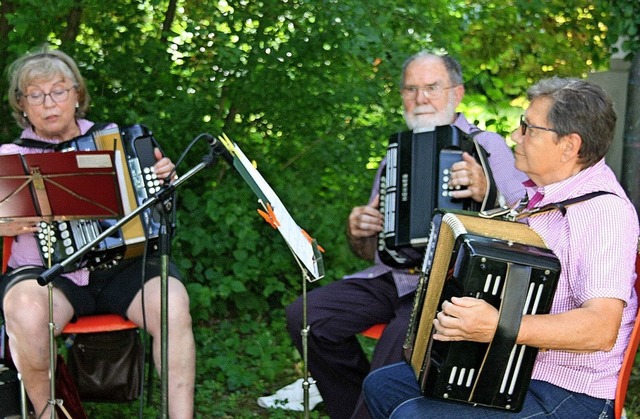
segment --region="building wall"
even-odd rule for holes
[[[621,183],[622,166],[624,145],[624,133],[627,99],[627,95],[630,63],[616,56],[612,57],[609,71],[599,72],[595,72],[588,75],[587,80],[600,86],[611,96],[617,116],[617,121],[614,141],[607,155],[606,160],[608,164],[613,170]]]

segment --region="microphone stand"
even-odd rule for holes
[[[99,235],[62,261],[52,266],[41,274],[37,279],[39,285],[48,287],[51,295],[52,281],[63,273],[66,267],[76,261],[106,238],[110,236],[142,212],[154,205],[161,209],[161,225],[159,234],[161,265],[161,401],[161,418],[168,418],[168,290],[168,272],[171,235],[167,226],[167,215],[171,210],[173,206],[172,200],[175,189],[198,172],[213,165],[219,155],[223,154],[223,148],[215,138],[211,137],[209,154],[204,157],[202,162],[197,165],[172,183],[164,185],[161,190]],[[54,328],[52,307],[53,303],[50,296],[50,376],[51,382],[50,386],[52,410],[52,418],[56,416],[54,404],[58,404],[55,398],[55,365],[53,360],[55,351],[53,332]]]

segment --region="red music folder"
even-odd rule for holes
[[[74,219],[94,219],[117,218],[123,216],[121,192],[118,183],[118,175],[121,171],[116,162],[113,151],[73,151],[22,155],[18,154],[4,155],[0,156],[0,222],[23,221],[52,221]]]

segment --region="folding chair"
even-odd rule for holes
[[[136,329],[139,327],[134,323],[117,314],[98,314],[79,317],[76,322],[68,323],[62,331],[63,335],[90,333],[99,332],[111,332],[130,329]],[[3,237],[3,244],[2,272],[5,272],[11,252],[11,246],[13,241],[12,237]],[[149,375],[149,386],[152,381]],[[25,399],[21,403],[26,404]],[[24,391],[22,391],[23,396],[24,398]],[[150,363],[150,371],[152,363]],[[149,371],[150,374],[154,372]]]
[[[617,384],[616,395],[614,405],[614,415],[616,419],[620,419],[622,417],[629,381],[640,341],[640,311],[637,315],[635,324],[631,334],[629,343],[625,351],[622,365],[620,371]],[[640,255],[636,255],[636,273],[640,275]],[[636,294],[640,297],[640,280],[636,278],[635,286]]]

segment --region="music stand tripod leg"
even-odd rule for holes
[[[28,409],[27,396],[23,380],[22,379],[21,373],[18,372],[18,377],[20,388],[20,397],[21,419],[28,419]]]
[[[158,212],[161,220],[159,234],[160,247],[161,269],[160,277],[161,281],[161,371],[161,410],[160,417],[164,419],[168,417],[168,382],[169,378],[168,369],[168,335],[169,331],[168,324],[168,277],[171,241],[173,222],[170,216],[173,206],[173,194],[166,200],[160,199],[157,204]]]
[[[303,355],[303,400],[304,418],[309,419],[309,389],[310,385],[309,383],[308,360],[308,336],[310,328],[307,317],[307,283],[308,277],[305,270],[303,269],[302,281],[303,289],[303,329],[301,330]]]
[[[56,327],[54,319],[53,305],[53,283],[49,282],[47,285],[48,303],[48,311],[49,351],[49,369],[50,391],[50,396],[48,401],[48,405],[50,409],[50,419],[56,419],[56,406],[58,406],[63,413],[68,419],[72,419],[63,404],[63,399],[56,399],[56,384],[55,380],[56,374],[56,353],[57,355],[55,336],[55,331]],[[48,249],[51,249],[51,236],[47,234],[48,238]],[[49,260],[49,267],[51,264],[51,260]],[[39,419],[42,415],[41,413],[38,417]]]
[[[302,341],[303,374],[303,381],[302,385],[303,389],[303,415],[304,419],[308,419],[310,411],[309,406],[309,393],[310,387],[308,365],[308,337],[310,329],[310,325],[308,324],[307,313],[307,282],[310,279],[308,271],[304,268],[301,262],[294,252],[292,252],[296,261],[301,269],[302,275],[302,288],[303,310],[303,327],[301,331]]]
[[[49,312],[49,367],[50,389],[50,397],[47,405],[50,407],[50,419],[56,419],[56,405],[68,419],[72,419],[65,407],[63,405],[63,400],[56,398],[56,392],[55,375],[56,368],[55,359],[56,355],[55,338],[55,330],[56,326],[54,322],[53,309],[53,285],[51,282],[47,285]]]

